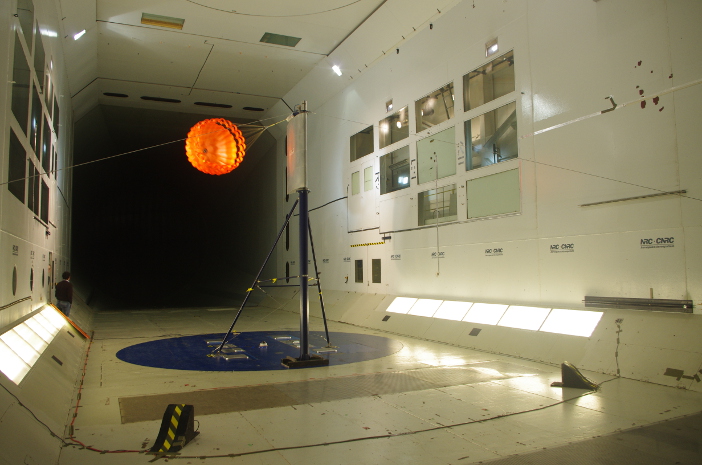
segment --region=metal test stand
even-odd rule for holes
[[[277,236],[275,242],[248,291],[236,316],[227,333],[220,344],[212,353],[220,352],[230,335],[254,287],[258,287],[260,277],[278,242],[290,220],[296,207],[298,207],[299,223],[299,264],[300,308],[300,354],[299,358],[287,357],[280,362],[289,368],[320,366],[325,366],[329,364],[329,360],[319,355],[310,355],[309,350],[309,275],[308,258],[309,254],[308,237],[311,245],[316,277],[324,323],[327,343],[330,344],[326,317],[319,279],[316,258],[309,219],[306,155],[307,143],[307,103],[306,101],[296,107],[288,122],[287,131],[287,194],[298,193],[298,198],[294,204]]]

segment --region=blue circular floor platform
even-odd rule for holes
[[[290,369],[281,364],[281,360],[288,356],[295,358],[300,357],[299,340],[299,331],[264,331],[236,333],[230,337],[221,354],[211,356],[214,349],[218,346],[225,334],[221,333],[179,337],[151,341],[130,346],[119,351],[116,355],[120,360],[137,365],[170,369],[204,371],[254,371]],[[403,344],[398,341],[385,337],[363,334],[334,332],[329,334],[333,349],[328,349],[326,340],[322,331],[312,331],[309,336],[309,354],[319,355],[329,360],[329,366],[367,361],[394,354],[403,348]],[[264,342],[267,346],[259,346]]]

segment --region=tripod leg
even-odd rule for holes
[[[230,335],[250,295],[257,283],[263,271],[273,252],[292,216],[293,212],[297,206],[299,200],[296,200],[289,213],[286,217],[286,219],[276,238],[274,243],[262,265],[252,284],[248,290],[244,299],[232,323],[222,341],[220,345],[211,353],[215,353],[220,351]]]
[[[315,275],[317,280],[317,284],[320,302],[323,318],[325,329],[326,339],[329,347],[331,346],[326,316],[324,303],[323,298],[317,263],[312,234],[311,226],[308,220],[308,229],[313,258],[314,265],[315,269]]]

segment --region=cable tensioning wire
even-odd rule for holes
[[[361,2],[362,0],[356,0],[344,5],[334,8],[317,12],[309,13],[285,15],[265,15],[259,14],[243,13],[232,10],[228,10],[217,8],[199,3],[193,0],[185,0],[191,3],[206,8],[230,14],[253,17],[276,18],[283,18],[300,17],[317,15],[339,10]]]
[[[29,180],[46,175],[50,177],[52,174],[103,161],[159,147],[185,141],[189,138],[183,138],[151,146],[121,153],[82,163],[76,164],[70,166],[49,171],[40,172],[38,175],[32,175],[0,183],[0,186],[16,182]],[[255,123],[282,117],[282,115],[266,118],[255,122],[238,124],[237,127],[250,126],[254,126],[259,129],[251,135],[255,135],[262,132],[271,127],[286,121],[285,118],[266,126],[255,125]],[[223,129],[221,130],[200,134],[196,137],[201,137],[227,130]]]

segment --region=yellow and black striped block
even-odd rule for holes
[[[194,406],[185,404],[169,404],[164,414],[160,430],[154,445],[149,451],[149,453],[160,454],[166,454],[178,452],[180,450],[196,436],[199,432],[194,430]]]
[[[360,247],[364,246],[381,245],[385,243],[386,242],[376,242],[372,243],[368,243],[356,244],[350,246],[352,247]]]

